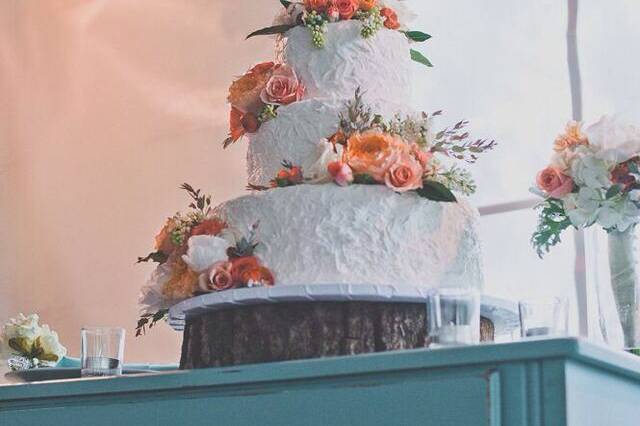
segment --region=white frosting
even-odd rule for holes
[[[483,282],[477,226],[478,214],[464,199],[458,203],[438,203],[426,200],[413,193],[397,194],[383,186],[354,185],[344,188],[331,184],[279,188],[235,199],[218,206],[215,212],[235,228],[245,230],[259,219],[258,239],[261,243],[256,253],[275,274],[277,285],[322,284],[358,284],[433,287],[448,286],[464,286],[481,288]]]
[[[360,32],[362,25],[359,21],[353,20],[329,24],[326,35],[326,45],[322,48],[315,48],[312,43],[310,32],[306,27],[296,27],[286,33],[286,39],[283,56],[285,61],[293,67],[306,88],[306,98],[351,98],[358,87],[367,92],[376,93],[377,97],[395,103],[407,103],[411,98],[411,73],[412,65],[409,42],[405,35],[400,32],[383,28],[370,38],[366,39],[361,36]]]
[[[353,92],[349,98],[327,100],[311,99],[298,102],[279,108],[278,117],[263,124],[255,134],[249,135],[249,144],[247,156],[247,169],[250,183],[258,185],[265,185],[275,177],[281,166],[283,159],[301,167],[306,171],[314,164],[318,157],[318,146],[324,138],[331,137],[339,128],[339,114],[345,111],[347,101],[353,100]],[[398,113],[405,115],[411,113],[408,108],[400,105],[373,99],[365,93],[364,98],[366,103],[373,108],[374,113],[378,113],[389,119]]]

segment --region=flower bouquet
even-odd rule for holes
[[[275,281],[273,274],[256,256],[255,249],[260,245],[256,240],[258,224],[253,225],[246,236],[237,230],[231,228],[211,210],[211,197],[185,183],[182,187],[192,199],[187,213],[177,213],[168,219],[155,239],[155,251],[144,257],[138,258],[138,263],[147,262],[154,262],[158,264],[149,281],[142,289],[139,302],[142,307],[142,313],[136,329],[136,336],[143,334],[159,321],[165,319],[171,306],[183,300],[198,295],[244,287],[273,286]]]
[[[67,350],[59,341],[57,333],[51,330],[49,326],[45,324],[41,326],[38,324],[39,318],[37,314],[26,316],[19,313],[18,317],[10,319],[4,326],[0,338],[0,352],[7,360],[8,365],[13,371],[47,367],[53,367],[58,364],[66,354]]]
[[[568,228],[583,229],[597,224],[608,233],[611,280],[627,348],[640,347],[640,280],[637,269],[637,253],[635,249],[635,226],[640,220],[640,129],[606,116],[583,131],[581,123],[571,122],[567,125],[566,131],[556,139],[551,164],[537,175],[537,186],[531,190],[545,199],[539,206],[539,221],[537,229],[533,235],[532,242],[540,257],[561,241],[561,233]]]

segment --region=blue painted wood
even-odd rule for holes
[[[0,386],[0,425],[216,425],[329,425],[426,424],[439,426],[470,425],[577,425],[604,424],[637,425],[640,418],[640,362],[630,355],[610,351],[572,339],[556,339],[439,350],[416,350],[336,358],[298,361],[233,368],[197,370],[118,378],[67,381],[58,383]],[[594,423],[605,417],[590,416],[589,412],[605,404],[616,408],[615,423]]]

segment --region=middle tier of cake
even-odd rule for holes
[[[454,203],[431,202],[414,193],[398,194],[382,186],[355,185],[345,188],[330,184],[278,188],[234,199],[217,207],[214,213],[235,229],[244,230],[259,221],[257,254],[274,273],[276,285],[317,284],[356,284],[432,287],[451,286],[481,288],[483,283],[477,211],[464,200]]]

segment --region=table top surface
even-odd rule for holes
[[[443,368],[454,368],[474,365],[507,363],[535,359],[570,359],[640,382],[640,357],[598,346],[575,338],[557,338],[495,344],[483,344],[475,346],[432,350],[426,349],[409,350],[350,356],[209,369],[178,371],[138,375],[131,377],[76,379],[60,381],[24,384],[0,385],[0,402],[5,401],[25,400],[42,397],[63,397],[92,394],[97,395],[118,392],[132,392],[184,388],[236,385],[249,383],[256,384],[278,381],[319,379],[325,377],[347,376],[361,374],[378,374],[387,372],[416,369]]]

